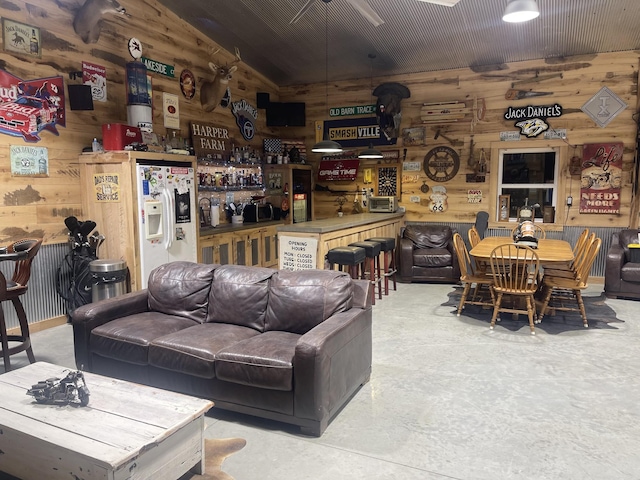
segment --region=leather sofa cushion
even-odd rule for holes
[[[416,248],[445,248],[451,239],[453,234],[451,229],[449,226],[439,225],[409,225],[405,228],[403,236],[409,239],[415,244]]]
[[[265,331],[286,331],[300,334],[304,334],[334,314],[350,309],[352,305],[353,285],[350,276],[343,272],[328,270],[314,270],[286,271],[282,270],[273,275],[270,281],[269,301],[266,314],[265,325]]]
[[[92,330],[90,341],[91,351],[104,357],[117,359],[124,362],[144,365],[148,364],[148,352],[150,343],[157,338],[197,325],[195,321],[179,316],[162,314],[157,312],[144,312],[111,321]]]
[[[640,263],[626,263],[621,267],[620,277],[623,281],[628,282],[640,283]]]
[[[242,340],[247,339],[259,334],[256,330],[246,327],[221,323],[207,323],[198,325],[155,339],[149,347],[149,365],[177,372],[204,378],[215,378],[215,370],[214,363],[217,352],[223,348]]]
[[[176,315],[191,319],[200,323],[204,322],[207,316],[208,300],[214,270],[219,265],[209,265],[180,261],[165,264],[151,271],[148,284],[149,310],[160,312],[170,315]]]
[[[276,271],[272,269],[233,265],[224,265],[215,270],[209,300],[209,310],[206,322],[213,322],[234,324],[252,328],[260,332],[264,332],[265,314],[267,308],[269,285],[269,279]]]
[[[439,267],[452,266],[452,256],[450,251],[445,248],[421,248],[413,251],[413,265],[423,267]]]
[[[293,368],[292,364],[296,345],[300,336],[291,332],[273,331],[264,333],[236,343],[225,348],[217,353],[215,365],[216,377],[220,380],[266,389],[286,391],[291,391],[293,387]]]

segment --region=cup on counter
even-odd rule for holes
[[[231,220],[232,224],[242,224],[243,222],[243,216],[241,215],[232,215]]]

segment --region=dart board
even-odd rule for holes
[[[456,151],[449,147],[444,146],[434,148],[427,153],[424,159],[424,170],[427,176],[432,180],[438,182],[445,182],[454,178],[458,171],[460,166],[460,158]]]
[[[399,194],[398,181],[399,183],[398,174],[398,165],[386,165],[378,167],[377,172],[377,196],[396,196]]]

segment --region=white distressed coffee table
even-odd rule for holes
[[[191,469],[196,473],[204,473],[204,415],[214,404],[209,401],[85,372],[86,384],[90,391],[90,401],[88,407],[60,406],[38,404],[26,392],[33,384],[51,377],[64,378],[69,369],[44,362],[37,363],[0,375],[0,470],[22,479],[75,479],[90,480],[159,479],[176,480]]]

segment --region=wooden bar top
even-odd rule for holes
[[[272,221],[254,222],[244,222],[241,224],[224,223],[214,227],[208,226],[200,227],[200,238],[215,235],[237,232],[245,230],[256,229],[278,225],[282,225],[285,220],[270,220]]]
[[[400,211],[393,213],[366,213],[347,215],[340,217],[333,217],[325,219],[298,223],[276,227],[279,233],[301,233],[322,234],[379,222],[400,218],[404,217],[404,212]]]

